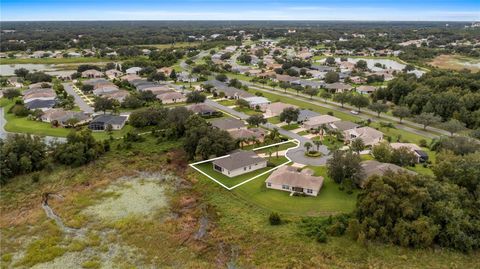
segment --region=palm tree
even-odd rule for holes
[[[322,144],[323,143],[319,140],[313,140],[314,145],[315,144],[317,151],[319,151],[319,148]]]
[[[307,152],[309,152],[311,147],[313,146],[312,143],[308,142],[307,141],[304,145],[305,149],[306,147]]]

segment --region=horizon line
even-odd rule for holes
[[[320,19],[310,19],[306,20],[296,19],[287,20],[279,19],[269,19],[247,20],[233,19],[229,20],[221,19],[197,19],[193,20],[183,19],[170,19],[166,20],[158,19],[141,19],[119,20],[91,20],[87,19],[75,20],[1,20],[0,18],[0,22],[86,22],[84,21],[93,22],[122,22],[145,21],[173,22],[178,21],[197,21],[232,22],[232,21],[239,22],[271,21],[280,22],[284,21],[285,22],[333,22],[337,21],[346,22],[406,22],[480,22],[480,18],[479,20],[376,20],[374,19],[368,20],[356,19],[358,20],[335,19],[324,20]]]

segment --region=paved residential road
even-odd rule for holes
[[[264,91],[270,93],[298,100],[299,101],[307,102],[323,107],[333,110],[345,113],[350,113],[351,110],[355,110],[357,109],[346,104],[343,109],[340,106],[340,104],[330,101],[325,102],[318,97],[314,97],[310,100],[310,96],[300,93],[297,95],[291,93],[287,93],[276,90],[270,90],[263,86],[258,85],[250,82],[245,82],[248,86],[256,90]],[[386,115],[381,115],[381,118],[377,118],[375,112],[370,112],[365,109],[358,115],[354,115],[365,120],[369,119],[373,121],[379,121],[386,119],[393,122],[396,128],[409,132],[422,136],[430,138],[436,138],[440,136],[434,133],[422,130],[416,129],[405,124],[407,124],[421,128],[423,126],[409,121],[403,120],[403,124],[398,124],[399,119],[397,118]],[[449,133],[443,130],[437,128],[429,127],[429,129],[438,133],[445,135],[449,135]]]
[[[300,143],[297,148],[291,149],[287,152],[287,156],[294,162],[306,165],[325,165],[326,161],[330,158],[329,154],[330,152],[326,146],[320,146],[319,151],[323,153],[323,157],[319,158],[310,158],[305,156],[305,149],[303,145],[307,142],[309,142],[313,144],[311,140],[291,131],[283,129],[271,123],[266,122],[268,123],[260,125],[265,128],[270,130],[277,129],[281,135],[294,139],[298,140]],[[243,120],[245,120],[249,117],[246,113],[239,112],[231,108],[218,103],[210,99],[206,99],[205,104],[217,109],[225,112]]]
[[[84,101],[81,97],[74,89],[72,83],[62,83],[64,87],[66,92],[74,97],[75,102],[83,112],[91,114],[94,113],[94,109]]]

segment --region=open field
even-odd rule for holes
[[[376,243],[360,243],[353,241],[347,236],[329,238],[327,243],[321,244],[302,234],[299,224],[305,214],[333,213],[338,210],[351,212],[355,203],[355,196],[339,191],[335,184],[327,180],[320,196],[312,199],[308,197],[291,197],[280,191],[262,189],[262,180],[253,181],[232,192],[226,190],[187,168],[184,157],[171,149],[180,148],[178,143],[166,142],[158,144],[154,138],[147,137],[144,142],[134,143],[131,149],[116,150],[116,145],[111,146],[113,150],[94,163],[78,168],[60,167],[51,172],[40,172],[40,181],[33,182],[30,175],[19,176],[10,183],[2,187],[0,219],[2,265],[9,267],[14,265],[41,268],[97,268],[110,267],[115,268],[174,267],[205,268],[234,266],[238,268],[262,267],[269,268],[478,268],[479,252],[467,254],[441,249],[412,249]],[[46,191],[61,194],[64,199],[51,199],[49,204],[66,226],[86,232],[77,236],[63,232],[53,221],[47,218],[40,204],[42,194]],[[274,210],[280,212],[284,224],[272,227],[268,222],[268,216]],[[109,206],[113,216],[96,215],[97,208]],[[149,188],[147,198],[131,195],[132,191],[143,191]],[[159,201],[153,207],[146,203],[153,196],[158,196]],[[310,206],[311,210],[301,211],[299,205]],[[123,210],[128,210],[130,217],[123,217]],[[168,173],[176,174],[161,181]],[[324,171],[315,169],[317,174],[324,175]],[[295,214],[282,213],[293,209]],[[136,203],[125,203],[130,200]]]
[[[429,64],[443,69],[447,69],[458,70],[467,69],[473,71],[473,72],[480,71],[480,59],[470,58],[472,57],[466,57],[458,55],[439,55],[432,60]]]

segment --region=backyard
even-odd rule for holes
[[[352,212],[355,206],[357,191],[350,195],[343,191],[339,190],[339,186],[328,177],[325,166],[319,167],[307,167],[315,171],[315,176],[323,176],[324,180],[323,185],[317,197],[312,197],[290,196],[290,192],[268,189],[265,185],[265,181],[268,175],[264,175],[238,187],[232,191],[241,198],[269,211],[273,211],[286,214],[305,216],[324,216]]]
[[[234,177],[229,177],[221,173],[214,170],[213,167],[212,162],[208,162],[199,164],[195,165],[195,167],[214,178],[223,184],[228,187],[232,187],[249,179],[269,170],[274,167],[267,167],[260,169],[244,174]],[[273,155],[271,158],[266,158],[269,163],[275,166],[285,163],[289,161],[286,157],[282,156],[277,157]]]

